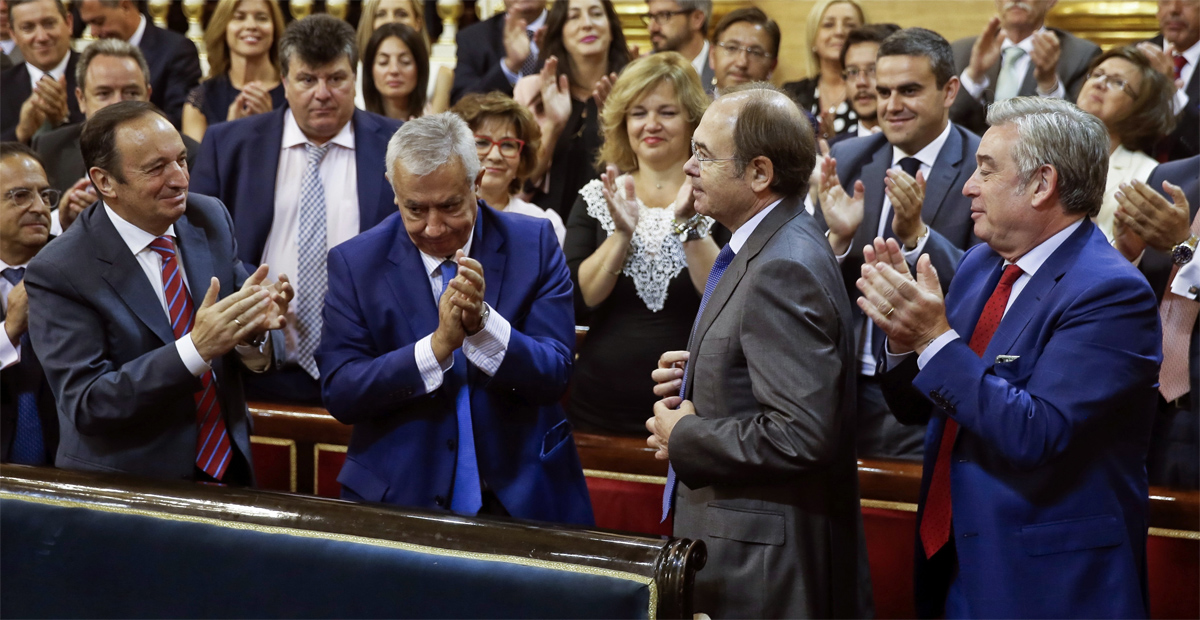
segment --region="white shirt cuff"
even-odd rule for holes
[[[1196,300],[1200,300],[1200,260],[1192,260],[1178,270],[1171,284],[1171,292],[1187,299]]]
[[[493,376],[500,366],[505,356],[511,335],[511,324],[493,308],[487,321],[485,328],[473,335],[466,336],[463,347],[464,354],[468,360],[489,376]]]
[[[967,76],[967,72],[965,69],[960,75],[960,81],[962,86],[973,99],[981,100],[984,91],[990,84],[990,80],[986,75],[980,83],[976,83]]]
[[[269,332],[262,345],[257,347],[249,345],[236,345],[235,350],[241,358],[243,365],[252,372],[257,373],[261,373],[269,369],[272,357],[272,346]]]
[[[190,373],[195,376],[199,377],[211,369],[210,363],[205,361],[198,351],[194,343],[191,338],[191,332],[176,340],[176,347],[181,359]]]
[[[839,255],[835,257],[839,265],[842,265],[853,249],[853,241],[847,246],[846,251]],[[827,240],[829,236],[829,230],[826,233]]]
[[[63,228],[59,219],[60,209],[56,208],[51,212],[51,218],[50,235],[55,236],[63,235]]]
[[[504,75],[510,84],[514,86],[521,76],[517,73],[510,71],[505,62],[503,56],[500,60],[500,67]]]
[[[1056,80],[1056,87],[1049,93],[1044,94],[1039,91],[1041,90],[1035,87],[1035,92],[1037,92],[1038,96],[1044,98],[1065,99],[1066,92],[1061,80]]]
[[[453,366],[454,359],[452,355],[448,357],[445,364],[439,363],[432,349],[432,333],[418,341],[414,347],[415,358],[416,364],[426,388],[426,394],[436,391],[443,384],[443,374]]]
[[[903,247],[903,243],[901,243],[903,254],[907,263],[915,268],[916,263],[923,251],[931,232],[930,228],[926,226],[925,234],[918,238],[916,248],[909,250]]]
[[[946,345],[954,340],[959,339],[959,336],[955,330],[951,329],[935,339],[918,357],[917,361],[919,369],[923,369],[928,362]]]
[[[9,338],[5,329],[5,322],[0,320],[0,367],[5,369],[20,362],[20,344],[14,345]]]

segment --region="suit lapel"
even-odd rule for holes
[[[385,153],[378,151],[375,147],[379,143],[386,144],[390,136],[384,137],[382,141],[378,141],[372,136],[368,138],[367,133],[377,133],[378,128],[364,112],[355,109],[352,120],[355,133],[355,150],[360,231],[366,231],[383,218],[378,214],[380,195],[385,179],[375,178],[379,175],[378,164],[385,159]]]
[[[963,140],[960,129],[956,126],[952,126],[948,137],[931,168],[929,177],[926,184],[925,196],[922,208],[922,217],[925,222],[933,222],[937,215],[951,186],[960,173],[963,160]]]
[[[383,275],[396,301],[396,305],[408,320],[407,322],[413,335],[432,333],[438,326],[437,308],[427,273],[419,252],[408,236],[402,224],[397,222],[396,227],[396,237],[387,258],[392,265]]]
[[[101,270],[102,276],[129,308],[164,344],[175,340],[168,318],[156,293],[137,260],[122,239],[102,206],[96,205],[91,208],[90,227],[89,234],[94,238],[97,259],[105,265]]]
[[[859,178],[864,181],[864,217],[853,242],[852,248],[861,248],[872,241],[878,235],[879,225],[882,215],[882,209],[885,195],[884,190],[884,181],[886,177],[886,172],[891,166],[893,155],[893,147],[885,141],[881,141],[882,148],[878,149],[871,161],[864,166]],[[848,194],[853,194],[854,189],[852,182],[846,190]]]
[[[275,209],[276,179],[281,149],[284,119],[287,111],[286,107],[273,113],[269,122],[258,125],[255,137],[246,144],[248,151],[238,174],[248,176],[256,173],[256,179],[245,178],[240,182],[250,188],[248,204],[242,205],[231,204],[227,205],[233,217],[235,234],[238,242],[240,258],[249,266],[255,267],[262,263],[265,243],[273,223]]]
[[[183,263],[195,309],[198,310],[210,285],[211,279],[216,275],[211,255],[208,248],[208,239],[205,231],[190,224],[186,215],[174,223],[176,235],[179,241]],[[221,289],[232,292],[233,282],[221,282]]]
[[[485,301],[493,308],[498,308],[504,277],[506,258],[503,248],[505,241],[493,224],[492,218],[497,217],[483,201],[479,200],[473,241],[472,256],[483,265],[485,273]],[[488,222],[488,226],[484,226],[485,218]]]

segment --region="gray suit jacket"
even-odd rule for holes
[[[854,445],[855,389],[856,378],[850,308],[835,259],[822,232],[796,196],[784,199],[755,229],[715,288],[689,344],[688,399],[693,401],[698,415],[684,417],[674,428],[668,449],[678,478],[674,534],[707,542],[708,566],[696,576],[696,610],[717,617],[871,617],[872,601],[860,510]]]
[[[69,469],[117,472],[167,479],[192,479],[198,432],[194,395],[202,381],[188,371],[177,351],[170,322],[145,274],[99,201],[86,209],[68,230],[41,251],[29,265],[25,280],[30,301],[30,335],[58,404],[60,439],[55,465]],[[248,275],[237,257],[230,216],[218,199],[190,193],[185,214],[174,224],[188,285],[195,301],[208,289],[210,277],[220,278],[222,299],[238,289]],[[250,459],[250,424],[243,394],[239,355],[234,353],[212,360],[223,414],[232,440],[245,458]],[[276,357],[283,351],[283,339],[278,332],[272,334]]]
[[[1065,100],[1074,102],[1086,78],[1088,67],[1094,57],[1100,54],[1101,50],[1096,44],[1059,29],[1050,28],[1059,38],[1061,52],[1057,72],[1065,91]],[[964,87],[960,89],[951,110],[951,120],[981,136],[986,130],[986,108],[994,101],[994,91],[999,75],[1001,62],[997,61],[988,71],[989,87],[984,90],[982,102],[972,97]],[[957,75],[961,75],[969,64],[972,46],[978,37],[967,37],[952,43]],[[1034,96],[1037,92],[1032,63],[1018,92],[1018,96]]]

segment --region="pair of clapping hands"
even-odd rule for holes
[[[260,343],[268,331],[284,327],[287,323],[288,305],[296,294],[286,274],[280,274],[277,281],[264,285],[270,267],[264,264],[248,277],[239,290],[223,299],[219,299],[220,284],[218,278],[213,277],[195,315],[194,324],[190,336],[197,351],[205,361],[210,361],[231,351],[235,346]]]
[[[456,252],[454,260],[457,265],[457,275],[446,285],[438,303],[438,312],[439,324],[432,337],[431,343],[436,359],[443,361],[461,347],[465,338],[478,332],[482,327],[484,308],[484,298],[486,285],[482,265],[477,261],[468,257],[461,249]]]

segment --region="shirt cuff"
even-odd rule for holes
[[[14,345],[9,338],[5,330],[6,322],[0,320],[0,368],[6,369],[20,362],[20,344]]]
[[[210,363],[205,361],[198,351],[192,340],[190,332],[176,341],[176,347],[181,359],[191,374],[198,377],[211,369]]]
[[[835,257],[839,265],[842,265],[853,249],[853,241],[851,241],[847,248],[845,252]],[[829,231],[824,234],[828,240]]]
[[[487,321],[485,328],[473,335],[466,336],[463,347],[464,354],[469,361],[489,376],[493,376],[499,368],[505,356],[511,335],[511,324],[493,308]]]
[[[1042,94],[1035,85],[1035,90],[1039,97],[1045,98],[1064,99],[1066,94],[1065,89],[1062,83],[1061,79],[1056,81],[1056,87],[1049,93]]]
[[[1176,274],[1171,284],[1171,292],[1187,299],[1196,300],[1200,300],[1200,260],[1193,260],[1179,269]],[[7,337],[3,340],[7,341]]]
[[[927,225],[925,234],[919,237],[917,241],[917,245],[914,249],[909,250],[902,245],[902,252],[908,265],[915,267],[917,261],[922,253],[927,242],[930,236],[931,230]]]
[[[51,212],[51,218],[50,235],[55,236],[63,235],[63,228],[59,219],[60,209],[56,208]]]
[[[514,86],[521,76],[517,73],[510,71],[505,62],[503,56],[499,62],[503,74],[506,78],[510,85]]]
[[[935,339],[918,357],[917,363],[919,369],[923,369],[928,362],[945,346],[954,340],[959,339],[959,336],[955,330],[951,329]]]
[[[452,368],[454,360],[453,355],[449,356],[445,364],[439,363],[432,349],[432,333],[417,342],[414,348],[416,364],[426,388],[426,394],[436,391],[443,384],[443,373]]]
[[[268,332],[261,346],[244,345],[240,344],[235,346],[235,350],[239,355],[244,366],[253,373],[262,373],[269,369],[272,357],[272,347],[270,334]]]
[[[990,80],[986,75],[980,83],[976,83],[967,76],[967,72],[965,69],[960,75],[960,82],[962,86],[973,99],[981,100],[984,91],[990,84]]]

